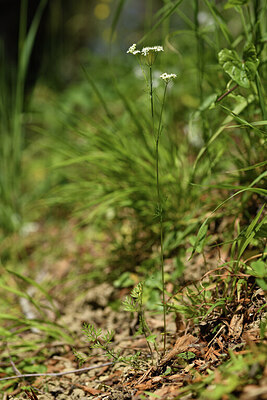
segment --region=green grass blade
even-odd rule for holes
[[[201,149],[195,161],[194,166],[194,172],[196,169],[196,167],[200,159],[207,150],[210,145],[215,141],[224,130],[229,122],[233,119],[234,119],[234,116],[238,114],[244,110],[248,105],[248,104],[252,102],[252,99],[246,99],[244,98],[234,109],[231,113],[231,115],[227,116],[224,120],[221,125],[208,141],[206,145]]]
[[[111,120],[113,119],[113,116],[109,109],[109,108],[104,98],[98,88],[94,81],[89,74],[84,66],[82,66],[82,69],[88,81],[96,95],[100,102],[108,118]]]
[[[169,10],[168,9],[156,24],[140,39],[137,44],[142,44],[151,34],[152,33],[172,14],[173,14],[177,7],[181,4],[183,0],[178,0]]]
[[[119,0],[118,4],[115,11],[113,19],[111,25],[111,30],[110,41],[112,41],[119,19],[124,7],[126,0]]]
[[[6,268],[6,271],[11,274],[17,277],[23,281],[33,286],[39,290],[40,292],[44,294],[44,295],[51,305],[53,307],[54,311],[57,311],[53,301],[53,299],[42,286],[35,281],[33,279],[23,275],[15,271],[9,270],[11,269]]]
[[[240,260],[241,257],[246,249],[253,239],[256,233],[260,228],[267,220],[266,216],[258,225],[258,222],[263,211],[265,206],[265,204],[264,204],[256,216],[247,228],[245,232],[245,237],[240,246],[239,245],[238,259]]]
[[[220,29],[228,44],[231,45],[232,41],[233,41],[229,30],[227,25],[224,21],[222,16],[214,4],[208,0],[203,0],[210,11],[213,17]]]
[[[246,120],[238,115],[233,111],[232,111],[228,108],[222,105],[219,106],[223,109],[231,116],[242,126],[248,127],[254,131],[262,138],[264,137],[264,132],[256,128],[256,124],[251,123]],[[261,124],[264,125],[265,125],[265,123]],[[263,120],[262,122],[264,122]]]
[[[42,316],[43,317],[45,317],[45,314],[40,307],[36,301],[30,296],[28,294],[21,291],[13,287],[9,286],[6,285],[0,282],[0,287],[4,290],[8,292],[12,293],[20,297],[27,299],[37,310]]]

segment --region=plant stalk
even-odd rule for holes
[[[166,348],[166,312],[165,289],[164,266],[163,238],[163,211],[162,200],[160,191],[159,170],[159,142],[161,134],[162,128],[162,118],[165,101],[167,88],[167,82],[164,89],[163,98],[158,127],[156,141],[156,178],[157,192],[158,208],[160,224],[160,267],[161,271],[162,289],[163,316],[164,323],[163,340],[163,348],[165,354]]]
[[[162,197],[160,191],[159,168],[159,142],[161,134],[162,128],[162,121],[163,111],[165,102],[167,87],[168,83],[165,84],[163,99],[160,113],[159,122],[157,133],[155,137],[154,126],[154,115],[153,92],[152,65],[151,64],[149,67],[149,75],[150,97],[151,112],[152,122],[152,131],[155,138],[156,144],[155,152],[156,164],[156,179],[158,210],[159,215],[160,231],[160,264],[162,284],[162,293],[163,315],[164,324],[163,339],[163,348],[164,354],[166,351],[166,313],[165,290],[164,265],[163,242],[163,216]]]
[[[152,124],[152,128],[153,138],[154,136],[154,110],[153,93],[153,86],[152,69],[152,65],[150,65],[149,68],[149,77],[150,95],[150,104],[151,110]]]

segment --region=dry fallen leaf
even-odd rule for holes
[[[232,317],[229,328],[229,336],[233,337],[234,339],[238,339],[240,336],[242,332],[243,328],[243,319],[244,317],[242,313],[239,317],[239,315],[236,314]]]
[[[194,335],[188,334],[177,339],[175,344],[172,350],[167,353],[162,359],[159,364],[159,368],[160,367],[164,365],[169,361],[175,358],[178,354],[183,352],[187,350],[189,346],[197,341],[198,339],[193,336]]]

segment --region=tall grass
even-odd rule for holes
[[[38,28],[47,0],[41,0],[39,4],[29,29],[27,31],[27,0],[22,0],[20,8],[20,21],[18,43],[18,58],[17,65],[12,68],[7,63],[5,55],[4,46],[2,45],[0,51],[1,60],[0,83],[1,90],[0,107],[0,167],[1,171],[0,178],[0,227],[6,232],[10,232],[17,231],[22,223],[22,219],[24,195],[22,187],[22,158],[24,146],[24,139],[23,116],[25,100],[25,85],[31,54]]]

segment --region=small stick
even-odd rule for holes
[[[234,86],[226,92],[223,94],[215,101],[216,103],[220,101],[225,97],[228,95],[238,87],[238,85],[236,85]]]
[[[21,373],[17,368],[12,359],[12,358],[8,344],[9,343],[5,343],[9,358],[12,368],[14,372],[17,376],[21,375]]]
[[[15,375],[10,377],[0,378],[0,381],[9,380],[19,378],[33,377],[48,376],[54,377],[55,376],[61,376],[73,373],[78,373],[83,372],[94,369],[103,367],[108,366],[113,364],[113,362],[109,362],[107,363],[106,363],[94,366],[77,369],[65,372],[55,373],[41,373],[23,374]]]

